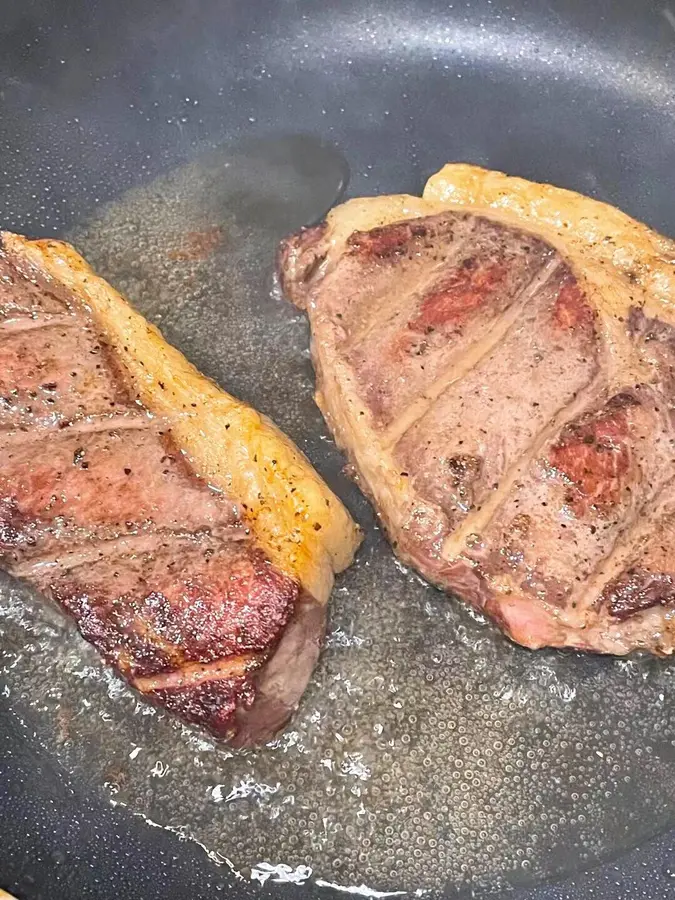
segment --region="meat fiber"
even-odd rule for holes
[[[293,445],[268,421],[206,380],[106,283],[95,276],[73,249],[54,241],[31,242],[5,232],[0,250],[0,566],[46,593],[74,618],[82,634],[143,697],[235,744],[250,744],[270,738],[285,722],[301,696],[318,656],[333,573],[349,564],[359,538],[348,514]]]
[[[279,268],[284,291],[309,314],[320,407],[366,493],[376,506],[397,554],[431,580],[489,615],[515,641],[533,649],[547,645],[622,654],[638,648],[669,655],[675,646],[675,490],[673,407],[675,390],[675,244],[613,208],[570,192],[463,165],[449,165],[429,181],[422,198],[395,196],[350,201],[332,212],[324,224],[297,234],[282,245]]]

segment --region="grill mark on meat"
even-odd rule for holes
[[[0,340],[0,425],[22,425],[57,427],[61,422],[114,411],[133,409],[137,406],[122,387],[115,361],[106,346],[86,323],[75,321],[56,328],[34,329],[28,332],[14,331]]]
[[[142,429],[65,435],[50,445],[51,452],[36,458],[31,444],[6,445],[0,452],[0,498],[9,505],[10,519],[16,539],[0,547],[4,551],[14,551],[25,557],[68,541],[112,537],[153,526],[188,530],[232,522],[233,506],[192,477],[185,459],[175,451],[168,434]]]
[[[444,540],[442,553],[447,560],[461,555],[466,551],[467,541],[472,534],[480,534],[494,515],[497,509],[543,448],[566,424],[579,417],[601,394],[605,379],[604,373],[600,373],[584,388],[580,390],[572,402],[562,409],[547,426],[540,430],[531,444],[507,470],[500,482],[500,492],[495,492],[482,504],[481,508],[471,512],[457,529]]]
[[[554,311],[561,287],[569,277],[569,268],[562,265],[525,306],[513,327],[486,357],[462,379],[449,386],[421,419],[417,421],[396,446],[394,459],[402,469],[410,472],[413,487],[418,495],[441,508],[447,517],[447,526],[453,529],[472,507],[482,505],[486,496],[499,490],[503,473],[531,443],[538,431],[550,421],[598,371],[597,341],[594,323],[588,328],[578,329],[561,342]],[[465,483],[461,494],[448,474],[447,460],[468,454],[480,459],[481,465]],[[546,391],[547,384],[556,384],[556,391]]]
[[[542,604],[544,609],[558,608],[558,626],[585,644],[591,622],[597,617],[592,608],[605,582],[629,563],[634,555],[630,545],[625,550],[623,542],[632,529],[648,528],[654,507],[662,502],[665,476],[669,478],[673,430],[653,388],[630,388],[640,403],[623,405],[631,422],[625,438],[631,457],[631,475],[617,504],[601,509],[591,503],[576,514],[570,507],[569,486],[563,477],[549,468],[545,451],[507,496],[475,546],[465,552],[480,562],[500,603],[506,593],[525,606]],[[620,396],[602,403],[600,411],[590,411],[579,418],[582,423],[602,418],[606,408],[611,416],[627,399]],[[532,537],[526,541],[515,538],[514,521],[525,512],[533,517]],[[595,634],[594,640],[609,641],[609,637]]]
[[[621,573],[636,557],[652,536],[660,535],[663,522],[672,518],[675,493],[675,479],[666,475],[641,490],[640,503],[634,503],[623,529],[610,552],[598,565],[587,583],[586,595],[590,604],[596,605],[605,598],[612,582],[619,582]],[[675,387],[673,368],[675,361],[675,328],[662,320],[646,316],[641,308],[631,307],[627,320],[628,333],[635,341],[642,341],[653,369],[656,384],[654,405],[658,408],[663,434],[673,434],[675,423],[669,398]],[[663,465],[663,472],[668,472],[667,464]]]
[[[445,250],[445,255],[431,266],[428,272],[421,274],[412,292],[402,292],[395,307],[387,306],[387,296],[382,297],[383,303],[372,303],[372,313],[359,327],[350,329],[345,342],[345,347],[347,352],[356,348],[384,324],[399,312],[403,312],[420,298],[424,303],[424,299],[442,277],[442,273],[458,259],[468,244],[469,236],[464,232],[458,239],[453,231],[448,236],[451,243]],[[473,225],[473,217],[468,217],[463,221],[464,225]],[[428,234],[425,229],[424,235]]]
[[[457,360],[453,360],[440,377],[425,390],[422,395],[418,398],[394,420],[384,432],[382,440],[385,447],[390,448],[394,447],[416,423],[426,415],[434,404],[449,387],[464,378],[480,364],[505,338],[517,322],[523,310],[537,292],[543,289],[562,264],[561,257],[554,257],[546,262],[544,266],[520,292],[511,304],[496,321],[489,331],[470,346],[466,353]]]
[[[122,640],[129,637],[134,643],[129,647],[120,647],[117,656],[117,662],[121,672],[127,676],[133,686],[138,687],[137,681],[132,674],[135,668],[134,664],[138,659],[138,649],[143,646],[152,648],[152,659],[161,661],[160,664],[166,673],[170,675],[172,666],[180,667],[183,657],[180,647],[165,639],[157,628],[153,627],[152,622],[140,611],[136,616],[126,621],[120,629],[123,633]],[[113,608],[109,613],[111,623],[125,615],[124,604],[120,604],[120,609]],[[157,596],[158,601],[162,595]],[[89,613],[88,609],[85,616]]]
[[[60,420],[56,428],[41,425],[34,427],[0,425],[0,454],[6,445],[34,442],[47,442],[56,441],[74,434],[92,434],[100,432],[117,432],[131,430],[151,430],[158,431],[162,428],[170,432],[171,422],[151,415],[144,410],[138,408],[98,415],[93,415],[71,420]]]
[[[40,318],[32,318],[27,313],[24,317],[8,318],[0,322],[0,341],[6,335],[12,335],[17,333],[34,331],[39,329],[43,329],[61,326],[66,327],[78,327],[78,323],[72,314],[60,314],[44,315]]]
[[[495,323],[554,251],[532,237],[516,233],[507,233],[485,218],[450,214],[430,218],[427,237],[407,254],[396,254],[395,261],[380,265],[370,261],[366,264],[350,255],[331,269],[326,282],[332,286],[342,276],[358,280],[358,286],[344,304],[332,287],[327,289],[331,297],[327,308],[317,314],[331,320],[331,326],[341,338],[336,344],[355,374],[360,393],[378,427],[387,428],[416,397],[415,390],[422,393],[449,366],[451,358],[460,359]],[[444,309],[452,298],[446,292],[450,280],[454,280],[457,293],[453,294],[454,302],[465,307],[461,320],[445,316],[444,321],[422,327],[419,317],[427,294],[432,294]],[[467,298],[477,296],[476,287],[483,275],[495,265],[499,266],[503,281],[499,286],[493,284],[482,303],[469,302],[471,309],[466,308]],[[358,332],[360,340],[349,343],[349,335]],[[365,315],[365,336],[360,330]],[[374,307],[377,327],[372,327]],[[457,255],[454,250],[461,241]]]
[[[51,569],[66,571],[82,565],[95,563],[106,557],[116,556],[125,553],[139,553],[150,552],[170,540],[174,539],[198,541],[208,538],[213,538],[220,542],[245,541],[250,539],[250,531],[243,523],[234,522],[230,525],[222,525],[200,531],[157,529],[150,531],[142,531],[116,538],[89,538],[86,543],[74,550],[55,555],[37,556],[11,567],[11,575],[22,578],[33,578],[42,577],[42,573]]]
[[[206,664],[200,663],[191,663],[172,671],[150,676],[143,676],[132,679],[133,686],[143,693],[165,690],[190,689],[205,683],[227,679],[244,675],[254,664],[260,660],[260,654],[248,653]]]
[[[660,534],[662,523],[672,518],[675,493],[675,478],[668,476],[670,458],[663,462],[663,476],[640,486],[640,491],[633,493],[621,530],[608,553],[595,567],[587,579],[580,606],[597,607],[607,595],[610,583],[619,581],[621,574],[633,561],[652,536]],[[632,337],[644,340],[646,345],[660,345],[665,352],[655,367],[655,381],[662,381],[661,387],[653,388],[652,404],[658,411],[662,434],[674,434],[675,422],[668,398],[671,394],[673,386],[670,381],[671,361],[675,363],[675,328],[656,318],[651,319],[644,315],[643,311],[632,307],[627,320],[628,331]],[[665,384],[663,376],[665,370]]]

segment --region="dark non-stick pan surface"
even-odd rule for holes
[[[369,536],[356,564],[339,582],[333,598],[327,648],[301,709],[275,747],[237,755],[147,709],[105,672],[95,654],[28,592],[6,582],[0,597],[3,636],[0,883],[27,898],[203,897],[224,893],[314,896],[334,885],[389,891],[444,891],[448,897],[494,894],[510,888],[527,897],[666,897],[673,893],[668,832],[675,823],[673,667],[663,661],[606,659],[519,649],[395,563],[366,503],[340,473],[342,462],[311,399],[313,381],[305,322],[276,295],[271,276],[274,244],[283,232],[322,211],[336,185],[318,183],[310,167],[272,166],[262,172],[234,146],[241,137],[305,133],[338,145],[351,168],[350,194],[420,189],[426,176],[448,160],[467,160],[576,189],[610,201],[668,233],[675,233],[672,175],[675,153],[674,13],[646,3],[271,3],[186,2],[7,5],[0,28],[2,192],[1,225],[32,234],[65,234],[208,374],[277,419],[346,500]],[[604,861],[604,869],[584,877],[573,874]],[[541,886],[570,874],[569,888]]]

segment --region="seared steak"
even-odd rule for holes
[[[54,242],[29,242],[5,233],[0,251],[0,566],[33,584],[73,616],[83,636],[146,698],[219,735],[244,744],[269,738],[285,721],[301,695],[317,658],[333,572],[350,562],[357,538],[347,513],[295,448],[268,422],[205,380],[68,247]]]
[[[362,486],[377,507],[397,554],[434,582],[488,614],[514,640],[532,649],[547,645],[622,654],[638,648],[669,655],[675,646],[675,471],[673,451],[675,444],[675,245],[616,210],[573,193],[462,165],[448,166],[430,181],[422,199],[403,196],[352,200],[332,212],[326,223],[290,238],[281,248],[280,273],[285,292],[309,314],[318,384],[317,401]]]

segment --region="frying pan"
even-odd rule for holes
[[[300,711],[277,745],[252,754],[231,754],[159,715],[145,715],[82,643],[29,592],[6,580],[1,587],[0,886],[26,900],[78,898],[327,897],[339,891],[439,892],[448,897],[508,895],[533,900],[675,897],[675,715],[672,704],[672,665],[653,660],[620,661],[515,648],[461,607],[396,565],[367,504],[341,474],[342,462],[312,404],[306,325],[273,291],[273,247],[282,234],[322,214],[343,188],[347,160],[351,194],[420,190],[425,178],[447,160],[465,160],[575,189],[613,203],[665,233],[675,234],[672,188],[675,157],[675,10],[660,2],[436,2],[432,0],[345,2],[190,0],[73,2],[4,3],[0,34],[2,226],[34,235],[66,235],[203,369],[278,420],[344,498],[369,535],[360,558],[335,588],[326,650]],[[191,259],[181,241],[214,226],[226,237],[210,259]]]

